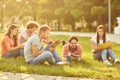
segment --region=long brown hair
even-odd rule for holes
[[[11,26],[10,24],[8,31],[5,35],[9,37],[10,39],[11,30],[15,29],[16,27],[18,30],[18,26],[16,24],[12,24]],[[17,34],[13,36],[14,42],[14,47],[18,45],[17,42],[18,32],[17,30]]]
[[[107,42],[106,41],[106,33],[105,26],[101,25],[100,24],[97,28],[96,32],[97,34],[97,44],[98,46],[100,37],[98,33],[98,30],[101,29],[104,31],[103,38],[103,43]]]

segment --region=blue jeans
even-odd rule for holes
[[[107,60],[107,58],[109,55],[114,61],[116,57],[111,49],[105,49],[98,52],[94,53],[93,54],[94,59],[100,60],[101,58],[102,60],[103,61]]]
[[[33,64],[42,64],[46,61],[50,64],[55,64],[55,60],[54,60],[51,52],[49,51],[45,51],[33,59],[28,63]]]
[[[55,60],[55,62],[59,62],[63,60],[59,57],[59,56],[56,50],[55,50],[51,52]],[[47,51],[49,51],[49,49],[51,45],[46,45],[48,46],[44,49]]]
[[[22,55],[24,54],[23,51],[24,53],[23,49],[19,49],[12,51],[4,54],[4,55],[1,56],[3,57],[16,57],[20,55],[24,56]]]

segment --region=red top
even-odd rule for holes
[[[13,40],[7,36],[4,36],[1,42],[2,51],[2,55],[8,52],[6,47],[5,45],[6,41],[10,46],[10,48],[14,47],[14,40]]]
[[[70,51],[70,50],[69,47],[69,42],[67,45],[66,43],[63,47],[63,56],[66,57],[67,56],[69,52],[72,54],[76,55],[80,55],[81,57],[82,53],[82,46],[79,44],[77,44],[77,48],[74,52]]]

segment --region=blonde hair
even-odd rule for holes
[[[40,27],[39,34],[41,32],[45,32],[46,30],[50,30],[49,26],[47,25],[43,25]]]

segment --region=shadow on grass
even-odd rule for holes
[[[92,77],[90,78],[96,77],[91,75],[98,75],[98,73],[103,73],[103,72],[110,73],[111,71],[114,72],[114,69],[117,74],[116,69],[118,70],[120,69],[120,65],[119,67],[120,64],[117,64],[116,64],[111,67],[107,67],[103,65],[100,65],[103,67],[95,66],[95,64],[91,62],[93,60],[86,60],[82,59],[80,62],[72,63],[69,65],[50,65],[47,63],[46,63],[42,65],[35,65],[27,64],[24,59],[23,57],[20,57],[16,58],[6,58],[8,59],[4,58],[1,58],[0,61],[1,67],[0,65],[0,70],[3,71],[7,72],[20,73],[36,74],[43,75],[61,76],[77,77],[89,78]],[[106,74],[106,77],[108,78],[112,77],[110,78],[115,78],[110,74]],[[99,78],[101,78],[101,76],[96,76]],[[101,75],[103,74],[99,74]]]
[[[68,65],[61,66],[63,65],[49,65],[46,61],[45,64],[41,64],[33,65],[29,64],[24,61],[22,61],[22,64],[20,66],[20,72],[23,73],[35,74],[46,75],[50,75],[54,76],[52,75],[59,76],[64,76],[63,72],[64,73],[65,73],[64,69],[65,68],[63,67]]]

